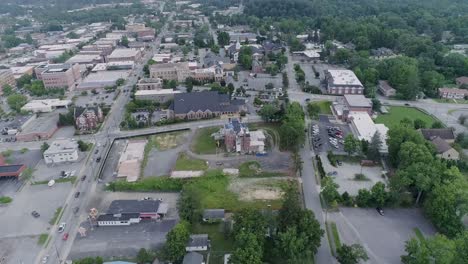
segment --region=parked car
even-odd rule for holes
[[[64,231],[64,230],[66,226],[66,224],[67,223],[63,222],[59,225],[58,232],[61,233]]]
[[[81,181],[84,181],[85,180],[87,176],[85,175],[84,175],[81,177]]]
[[[32,210],[31,215],[36,218],[40,217],[40,215],[37,211],[33,211]]]
[[[101,161],[101,157],[98,157],[96,160],[96,162],[100,162]]]
[[[384,212],[382,208],[378,207],[376,209],[378,213],[382,216],[384,216]]]
[[[47,263],[49,256],[50,255],[48,255],[44,256],[41,260],[41,263],[43,264]]]
[[[74,196],[76,198],[78,198],[80,194],[80,192],[76,192]]]
[[[69,233],[65,233],[62,238],[62,239],[66,241],[68,239],[69,235]]]

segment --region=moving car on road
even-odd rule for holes
[[[384,216],[384,212],[382,208],[381,207],[377,207],[376,209],[378,213],[382,216]]]
[[[63,222],[59,225],[58,232],[61,233],[64,231],[64,230],[66,226],[66,224],[67,223]]]
[[[69,235],[69,233],[65,233],[62,238],[62,239],[66,241],[68,239]]]
[[[74,196],[76,198],[78,198],[80,194],[80,192],[76,192]]]
[[[40,217],[40,215],[37,211],[33,211],[32,210],[31,215],[36,218]]]

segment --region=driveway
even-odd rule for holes
[[[328,220],[336,222],[339,232],[341,242],[347,244],[358,243],[365,247],[370,259],[367,263],[391,264],[401,263],[400,256],[405,253],[404,248],[406,241],[415,236],[414,228],[419,228],[423,234],[427,236],[435,234],[436,230],[424,217],[420,209],[385,209],[385,216],[380,216],[374,208],[367,209],[357,208],[340,208],[340,213],[328,213]]]

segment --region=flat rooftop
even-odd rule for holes
[[[71,64],[78,63],[93,63],[93,62],[102,60],[101,56],[97,55],[78,54],[69,59],[66,63],[73,63]]]
[[[158,200],[115,200],[111,202],[106,214],[120,214],[143,213],[152,212],[156,213],[157,212],[161,202]]]
[[[152,95],[159,95],[176,94],[181,93],[181,91],[177,91],[172,89],[162,89],[160,90],[139,90],[135,92],[135,96]]]
[[[106,82],[115,81],[121,78],[126,78],[130,75],[128,71],[100,71],[95,73],[90,73],[83,81],[83,83],[96,82]]]
[[[52,142],[49,147],[44,153],[45,155],[49,154],[62,153],[74,152],[78,147],[77,143],[68,139],[60,139]]]
[[[349,85],[362,86],[362,84],[352,70],[327,70],[332,80],[333,85]]]
[[[368,108],[372,107],[372,104],[370,100],[362,95],[355,95],[347,94],[345,95],[344,96],[345,100],[348,102],[349,106],[354,107],[363,107]]]
[[[37,133],[41,133],[48,132],[52,129],[56,129],[58,120],[59,118],[59,114],[57,113],[50,113],[46,114],[42,114],[35,119],[30,122],[29,124],[24,127],[22,132],[18,133],[20,134]]]
[[[133,57],[137,55],[140,51],[138,49],[134,49],[128,48],[130,49],[116,49],[107,57],[110,58],[116,58],[129,57]]]

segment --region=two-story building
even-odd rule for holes
[[[327,86],[327,93],[335,95],[352,94],[363,94],[364,90],[364,87],[355,74],[350,70],[330,70],[325,70],[325,78]]]
[[[79,156],[78,153],[78,147],[77,142],[66,139],[62,139],[58,140],[55,140],[43,154],[44,159],[46,164],[53,164],[67,162],[73,162],[77,161]]]

